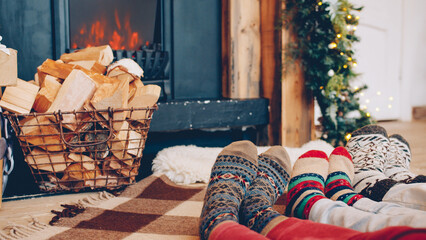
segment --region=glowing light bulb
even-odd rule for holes
[[[365,101],[367,104],[370,103],[370,99],[366,99]]]
[[[358,20],[360,19],[360,16],[356,16],[355,19]]]
[[[351,27],[352,26],[348,25],[345,27],[349,30]]]
[[[379,97],[381,95],[381,91],[377,91],[376,95],[377,94]]]
[[[323,4],[320,0],[320,2],[318,2],[318,5],[321,6]]]
[[[329,49],[333,49],[337,47],[337,44],[334,42],[333,42],[328,45]]]
[[[357,26],[355,26],[351,29],[356,30],[357,30]]]
[[[351,19],[353,17],[351,15],[347,15],[347,19]]]
[[[337,38],[341,38],[342,36],[342,34],[337,34]]]
[[[357,63],[355,62],[353,62],[353,66],[356,67],[357,65]]]
[[[367,108],[367,106],[366,105],[362,105],[361,108],[362,110],[366,110]]]
[[[350,57],[347,58],[348,61],[352,61],[352,58]]]
[[[362,92],[361,91],[360,96],[364,96],[364,93]]]
[[[359,89],[359,87],[358,86],[354,86],[354,89],[355,91]]]
[[[370,117],[371,116],[369,112],[367,112],[366,115],[368,117]]]
[[[378,107],[377,106],[375,110],[378,112],[380,111],[380,108]]]
[[[393,101],[395,99],[392,97],[393,96],[389,97],[389,101]]]
[[[346,69],[347,68],[349,67],[345,64],[345,65],[342,67]]]
[[[339,54],[343,56],[345,54],[342,52]]]
[[[345,138],[348,142],[351,137],[351,134],[349,133],[345,135]]]
[[[392,105],[390,104],[388,104],[388,108],[391,109],[392,107]]]
[[[321,86],[320,85],[320,89],[323,89],[325,87]]]

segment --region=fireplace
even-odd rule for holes
[[[156,18],[158,0],[123,0],[119,1],[113,0],[93,0],[89,1],[83,0],[73,0],[69,2],[69,31],[70,45],[72,49],[109,44],[113,50],[140,50],[144,47],[149,47],[152,43],[161,44],[161,38],[154,39],[154,32],[160,33],[159,29],[155,29],[155,26],[159,27],[160,23],[156,24],[156,21],[161,21],[161,17]]]
[[[90,1],[80,0],[70,0],[62,3],[60,2],[52,1],[55,19],[53,23],[55,25],[56,55],[57,59],[63,52],[71,52],[82,48],[109,44],[113,50],[114,54],[115,60],[119,60],[123,58],[131,58],[137,62],[144,70],[144,76],[141,80],[146,84],[155,84],[160,86],[162,90],[160,101],[165,101],[172,98],[171,85],[168,69],[170,59],[168,51],[164,51],[162,37],[162,12],[163,0],[125,0],[121,1],[111,0],[94,0]]]
[[[107,19],[112,21],[108,25],[114,27],[116,32],[108,29],[110,37],[106,37],[107,31],[103,32],[103,42],[112,45],[116,59],[123,58],[132,58],[141,65],[145,72],[144,84],[162,84],[163,94],[153,118],[144,152],[141,170],[146,172],[140,177],[146,176],[151,169],[150,162],[161,149],[176,145],[223,146],[235,140],[248,139],[254,140],[263,133],[264,126],[268,123],[268,101],[264,99],[247,99],[243,100],[227,99],[222,98],[222,59],[221,38],[222,34],[221,19],[222,4],[217,0],[96,0],[16,0],[12,1],[0,1],[0,9],[7,9],[0,14],[0,33],[3,37],[3,43],[10,47],[18,50],[18,74],[21,79],[32,80],[37,67],[48,58],[58,59],[63,53],[87,46],[87,42],[80,43],[81,32],[86,33],[90,30],[101,34],[100,28],[103,14],[93,19],[87,19],[88,15],[95,15],[95,9],[110,9]],[[22,186],[21,182],[31,182],[33,176],[28,176],[29,170],[24,161],[19,161],[20,166],[16,166],[9,181],[9,195],[29,194],[28,187]],[[136,13],[127,20],[122,11],[128,12],[137,8]],[[127,8],[127,10],[111,7],[116,1]],[[90,44],[97,45],[101,39],[99,35]],[[140,40],[133,44],[132,40],[136,34]],[[150,8],[149,14],[142,13],[145,8]],[[140,19],[133,19],[141,15],[145,16]],[[160,66],[160,68],[152,67],[148,65]],[[83,16],[76,16],[80,11]],[[127,29],[120,32],[118,28]],[[140,3],[148,4],[143,7]]]

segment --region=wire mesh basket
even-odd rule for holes
[[[9,119],[18,139],[26,161],[30,168],[33,176],[41,191],[48,192],[75,191],[104,188],[109,189],[116,189],[134,183],[137,175],[153,112],[157,109],[156,105],[151,107],[141,108],[94,110],[65,112],[18,114],[5,112],[5,116]]]

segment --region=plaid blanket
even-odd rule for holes
[[[190,186],[177,185],[169,180],[165,175],[159,176],[152,175],[133,185],[126,188],[120,196],[104,201],[95,207],[87,207],[84,212],[70,218],[61,218],[52,226],[31,236],[30,239],[110,239],[179,239],[186,240],[199,239],[198,234],[198,230],[199,218],[202,208],[206,185]],[[284,212],[284,203],[282,196],[274,208],[280,212]]]

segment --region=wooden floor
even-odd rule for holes
[[[426,120],[417,120],[419,121],[407,122],[397,122],[393,121],[387,122],[381,122],[378,124],[386,129],[389,135],[395,134],[399,134],[403,136],[407,140],[410,145],[412,154],[411,171],[418,174],[426,174]]]
[[[15,201],[3,202],[0,212],[0,230],[11,224],[27,224],[31,217],[36,217],[40,221],[47,224],[54,215],[49,212],[53,209],[56,210],[61,210],[60,204],[77,202],[80,199],[88,197],[95,197],[98,193],[81,193],[79,194],[72,194],[55,196]],[[412,152],[412,160],[411,167],[412,171],[418,174],[426,174],[426,120],[422,121],[408,122],[380,122],[379,124],[387,129],[389,135],[396,133],[401,134],[410,144]]]

